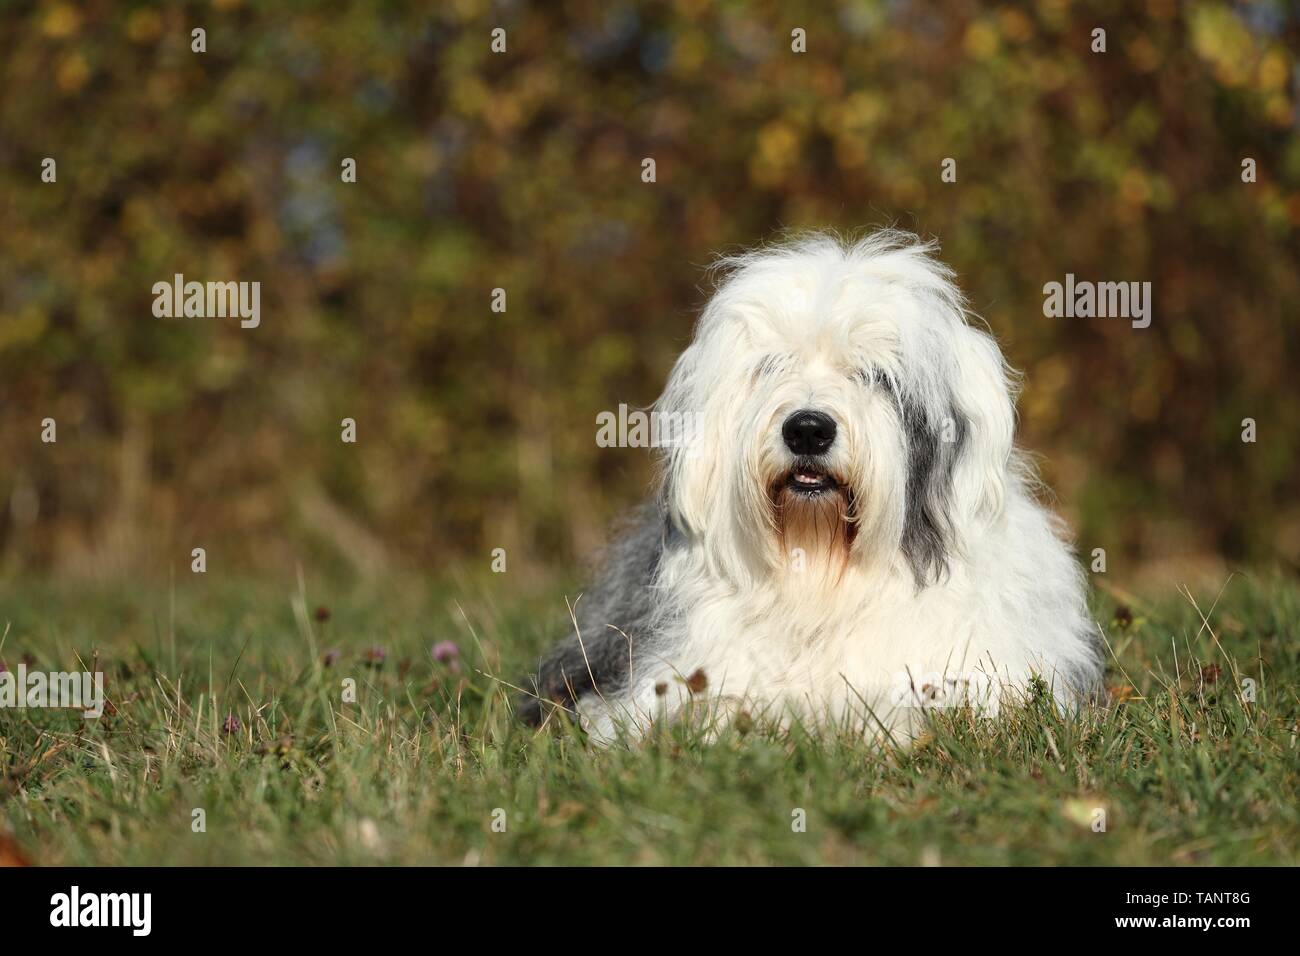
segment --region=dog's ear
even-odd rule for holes
[[[664,391],[655,404],[656,414],[679,423],[683,439],[659,450],[659,480],[669,519],[677,531],[702,543],[713,572],[738,584],[751,580],[756,570],[753,543],[762,530],[736,506],[746,495],[755,496],[766,506],[765,494],[759,482],[740,465],[747,461],[743,442],[752,438],[751,429],[745,426],[752,371],[734,359],[748,343],[743,324],[728,321],[717,296],[703,313],[691,344],[678,357]]]
[[[907,506],[901,546],[919,587],[941,579],[947,572],[949,555],[965,548],[969,534],[998,515],[1003,507],[1013,445],[1014,411],[1012,376],[991,336],[966,324],[961,318],[953,316],[953,347],[950,353],[945,397],[937,389],[929,394],[929,403],[901,394],[899,404],[907,453]]]
[[[717,420],[702,413],[707,394],[703,381],[703,368],[706,363],[702,345],[697,341],[683,351],[676,361],[663,393],[655,403],[654,411],[657,416],[678,423],[673,439],[657,448],[662,500],[670,523],[682,532],[700,534],[706,530],[709,516],[717,513],[719,488],[723,478],[717,452],[722,446],[717,436],[703,433],[711,421],[716,428]]]
[[[957,344],[953,357],[954,366],[953,389],[956,412],[966,423],[967,437],[958,457],[953,477],[954,506],[962,529],[971,528],[996,517],[1002,511],[1013,448],[1015,419],[1014,374],[1006,364],[996,343],[990,335],[963,323],[958,329]]]
[[[949,554],[961,544],[956,538],[957,518],[954,512],[954,467],[968,444],[968,425],[952,401],[948,403],[948,414],[938,417],[926,411],[919,401],[902,395],[899,402],[907,459],[906,508],[901,545],[903,554],[911,569],[918,588],[941,580],[947,575]]]

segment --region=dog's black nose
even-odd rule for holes
[[[811,410],[800,410],[791,415],[783,424],[782,433],[785,444],[791,452],[797,455],[817,455],[825,453],[833,443],[836,433],[836,424],[830,417],[823,413]]]

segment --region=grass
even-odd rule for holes
[[[107,674],[111,713],[94,722],[65,711],[0,709],[0,857],[21,855],[39,864],[918,864],[1295,864],[1300,861],[1297,765],[1300,587],[1281,577],[1236,576],[1217,594],[1166,594],[1149,603],[1100,595],[1095,606],[1113,651],[1107,682],[1118,695],[1114,705],[1069,720],[1033,700],[993,722],[958,711],[941,713],[919,745],[906,752],[878,751],[847,735],[817,737],[754,726],[707,744],[684,725],[634,746],[594,750],[573,727],[556,726],[536,734],[513,724],[503,686],[487,674],[515,680],[566,618],[562,588],[521,591],[503,577],[445,587],[384,585],[331,591],[295,583],[101,590],[27,582],[0,585],[0,655],[12,669],[26,656],[31,669],[78,670],[92,664]],[[430,646],[449,639],[460,647],[459,672],[431,658]],[[356,703],[342,701],[342,680],[356,679]],[[1106,832],[1093,832],[1096,807],[1106,811]],[[1254,680],[1254,702],[1242,702],[1244,678]],[[194,810],[204,811],[205,832],[195,832]],[[802,808],[806,831],[792,826]]]

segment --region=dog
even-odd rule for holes
[[[518,704],[523,719],[537,726],[558,708],[571,713],[597,742],[639,736],[656,724],[705,713],[721,725],[741,713],[770,715],[779,722],[848,726],[875,739],[911,740],[933,707],[963,705],[992,718],[1005,703],[1037,691],[1070,710],[1097,696],[1104,667],[1097,629],[1088,617],[1086,581],[1059,520],[1038,501],[1038,479],[1014,441],[1016,376],[991,336],[973,325],[965,300],[933,242],[887,228],[853,241],[816,233],[719,260],[720,280],[653,411],[692,426],[657,450],[657,489],[601,558],[594,586],[571,606],[572,632],[542,660],[530,694]]]

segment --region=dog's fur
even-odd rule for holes
[[[642,732],[656,719],[675,719],[706,701],[714,714],[756,709],[812,723],[858,721],[868,733],[909,736],[925,706],[961,702],[995,714],[1001,699],[1027,691],[1037,677],[1062,707],[1073,706],[1097,692],[1103,666],[1094,626],[1087,617],[1085,581],[1055,518],[1035,500],[1033,473],[1014,446],[1014,379],[992,337],[968,324],[965,301],[930,243],[885,229],[852,244],[820,234],[722,260],[723,280],[673,370],[655,411],[691,422],[690,440],[661,450],[659,492],[606,554],[595,587],[575,602],[575,631],[543,660],[533,696],[521,702],[522,717],[538,724],[556,704],[576,713],[597,739]],[[837,425],[833,444],[820,459],[795,456],[782,438],[783,422],[800,409],[822,412]],[[828,490],[808,494],[800,484],[824,482]]]

